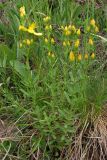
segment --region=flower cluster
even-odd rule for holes
[[[24,17],[26,15],[25,8],[26,7],[22,6],[19,11],[20,13],[20,17]]]
[[[55,54],[51,52],[48,52],[48,56],[54,58],[55,56]]]
[[[69,36],[73,34],[77,34],[79,37],[81,33],[80,29],[76,29],[75,25],[68,25],[67,27],[67,24],[64,28],[64,26],[61,26],[61,28],[63,32],[63,33],[65,36]]]
[[[30,46],[33,42],[33,39],[26,39],[22,40],[19,44],[20,48],[22,48],[23,44],[24,45]]]
[[[50,44],[55,44],[55,42],[54,38],[44,38],[44,42],[47,44],[52,43]]]
[[[50,16],[47,16],[43,18],[44,23],[45,27],[46,32],[47,31],[51,31],[52,29],[52,25],[50,24],[51,18]]]
[[[21,20],[21,24],[19,26],[19,31],[27,32],[36,36],[42,36],[42,33],[39,33],[34,30],[38,28],[37,27],[36,23],[32,22],[27,28],[25,25],[23,25],[25,21],[26,20],[21,18],[24,18],[26,14],[25,8],[23,5],[19,10]]]
[[[87,27],[87,31],[89,32],[93,32],[98,33],[99,31],[99,29],[94,19],[91,19],[89,25]]]
[[[64,41],[63,40],[63,45],[64,47],[72,45],[70,44],[72,43],[68,40]]]
[[[57,55],[55,52],[58,50],[55,48],[61,46],[60,47],[61,53],[64,53],[65,56],[69,55],[69,60],[72,61],[80,61],[84,59],[84,60],[93,59],[95,58],[95,47],[93,34],[90,33],[96,33],[100,30],[99,29],[94,19],[91,19],[88,24],[84,29],[85,36],[83,34],[83,32],[81,32],[81,29],[73,24],[69,24],[64,26],[60,26],[58,31],[59,31],[61,36],[60,37],[54,36],[57,34],[54,32],[54,28],[51,21],[51,17],[50,16],[46,16],[42,18],[43,25],[41,26],[42,32],[37,32],[38,28],[39,28],[35,22],[33,22],[28,25],[27,25],[25,20],[23,24],[22,16],[24,18],[26,14],[25,7],[21,7],[19,11],[21,20],[21,24],[19,26],[19,31],[26,32],[32,35],[37,36],[42,36],[43,34],[43,39],[42,37],[41,41],[44,47],[44,51],[46,52],[49,57],[56,57]],[[31,39],[27,37],[26,40],[21,40],[20,43],[20,47],[24,46],[22,45],[26,45],[28,46],[32,44],[34,40],[33,40],[32,36]],[[58,42],[57,44],[58,41],[60,45],[58,46]],[[85,39],[84,41],[84,36],[85,37]],[[81,54],[82,53],[84,54]]]
[[[42,33],[39,33],[35,31],[36,27],[36,24],[34,22],[32,23],[27,27],[29,28],[24,27],[26,26],[20,25],[19,27],[19,31],[22,31],[27,32],[36,36],[42,36]]]
[[[81,31],[80,28],[76,28],[75,25],[71,24],[73,25],[69,24],[71,25],[67,25],[64,27],[65,26],[61,26],[62,34],[63,38],[63,42],[62,43],[63,47],[65,47],[71,49],[69,48],[74,47],[76,49],[78,49],[79,45],[80,47],[80,43],[79,36],[81,35]]]
[[[80,40],[78,38],[74,43],[75,48],[78,48],[80,44]]]
[[[49,16],[47,16],[43,18],[43,20],[46,24],[47,23],[51,20],[51,17]]]
[[[91,54],[89,57],[88,53],[85,53],[83,56],[81,53],[75,54],[72,50],[69,55],[69,60],[71,61],[75,61],[76,60],[81,61],[83,59],[88,60],[88,58],[94,59],[95,57],[95,53],[94,52],[92,53]]]

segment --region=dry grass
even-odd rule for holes
[[[79,128],[77,135],[75,136],[75,140],[73,146],[72,146],[68,149],[68,153],[66,157],[66,160],[106,160],[107,158],[107,113],[107,105],[105,105],[102,113],[96,120],[92,121],[90,119],[90,124],[89,121],[89,117],[88,117],[84,126],[81,132]]]

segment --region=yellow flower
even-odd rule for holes
[[[95,54],[94,51],[91,55],[91,58],[94,59],[95,58]]]
[[[70,41],[64,41],[63,44],[64,47],[69,46],[70,46]]]
[[[69,57],[70,61],[74,61],[75,60],[75,56],[73,52],[71,50]]]
[[[52,25],[46,25],[45,28],[45,30],[52,30]]]
[[[28,27],[27,32],[28,32],[37,36],[42,36],[42,33],[39,33],[35,32],[36,25],[37,24],[33,23]]]
[[[67,41],[67,45],[70,46],[70,41]]]
[[[51,20],[51,17],[49,16],[46,16],[46,17],[42,19],[44,20],[42,21],[47,22]]]
[[[48,52],[48,56],[51,56],[51,52]]]
[[[69,30],[67,26],[65,26],[64,30],[65,32]]]
[[[65,47],[67,45],[65,41],[64,40],[63,45]]]
[[[84,56],[85,59],[88,59],[88,55],[87,52]]]
[[[52,58],[54,58],[55,57],[54,53],[51,54]]]
[[[72,33],[71,32],[68,26],[63,27],[62,25],[61,29],[62,27],[63,33],[67,36],[68,36]]]
[[[88,43],[91,45],[93,45],[93,41],[90,37]]]
[[[86,28],[87,32],[90,32],[90,26],[87,26],[87,30]]]
[[[37,27],[35,23],[33,22],[28,28],[27,30],[28,32],[37,36],[42,36],[42,33],[39,33],[35,32],[35,28]]]
[[[35,32],[31,34],[34,34],[36,36],[42,36],[44,34],[37,32],[39,33]]]
[[[96,25],[95,27],[95,31],[96,33],[99,32],[99,29]]]
[[[80,29],[77,30],[77,35],[79,36],[81,33]]]
[[[54,44],[55,42],[54,38],[51,38],[51,43]]]
[[[26,40],[23,40],[23,43],[26,43]]]
[[[51,56],[53,59],[55,57],[54,53],[48,52],[48,56]]]
[[[28,30],[35,30],[35,28],[37,28],[36,22],[35,24],[34,22],[32,23],[31,24],[28,28]]]
[[[20,25],[19,28],[20,31],[27,31],[27,28],[22,25]]]
[[[31,41],[28,39],[27,38],[26,43],[28,46],[31,44]]]
[[[23,46],[21,42],[20,41],[19,47],[22,48],[22,46]]]
[[[71,31],[67,30],[65,33],[66,36],[69,36],[71,33]]]
[[[31,39],[31,43],[33,43],[33,39]]]
[[[78,60],[81,61],[82,59],[82,55],[80,54],[78,54]]]
[[[80,44],[80,43],[79,39],[77,39],[74,44],[75,47],[78,48]]]
[[[26,12],[25,14],[25,7],[23,6],[19,9],[20,15],[21,17],[25,16]]]
[[[95,20],[93,19],[90,20],[90,26],[91,24],[94,28],[95,26]]]
[[[36,36],[42,36],[44,34],[36,32],[33,30],[27,30],[28,32],[35,35]]]
[[[71,27],[71,32],[72,30],[75,34],[76,31],[76,28],[73,24]]]
[[[24,39],[22,42],[25,44],[29,45],[28,46],[33,43],[33,39]]]
[[[52,30],[52,25],[49,25],[49,29]]]
[[[70,25],[69,24],[68,29],[71,30],[72,26]]]
[[[48,39],[46,38],[44,39],[45,43],[48,43]]]
[[[34,30],[36,26],[33,22],[28,28],[28,29],[22,25],[19,26],[19,30],[28,32],[37,36],[42,36],[42,33],[38,33],[34,31],[36,30]]]

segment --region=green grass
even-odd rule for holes
[[[106,2],[101,2],[103,8],[95,9],[95,1],[89,2],[83,5],[83,6],[73,0],[67,0],[58,0],[52,3],[47,0],[40,0],[35,2],[35,0],[18,0],[20,1],[13,0],[0,5],[3,11],[2,19],[0,25],[1,42],[0,47],[0,120],[1,125],[0,130],[0,158],[4,160],[18,159],[23,160],[32,159],[33,157],[37,157],[42,160],[52,159],[54,160],[56,155],[60,152],[59,159],[64,159],[63,155],[66,150],[72,143],[79,126],[83,127],[87,117],[97,118],[103,109],[102,107],[107,99],[107,85],[106,60],[101,56],[105,56],[106,50],[106,37],[107,25],[106,12],[105,8],[107,7]],[[81,42],[79,49],[75,49],[73,46],[63,47],[62,42],[67,41],[71,39],[73,42],[78,39],[78,35],[74,35],[69,38],[63,35],[61,29],[61,25],[65,26],[71,24],[75,24],[77,28],[81,27],[84,31],[79,38]],[[44,33],[42,37],[37,37],[26,32],[19,31],[19,25],[23,24],[27,26],[33,22],[36,22],[39,26],[36,31]],[[93,17],[100,28],[100,33],[94,33],[94,35],[86,32],[86,28]],[[72,62],[69,59],[69,54],[72,49],[76,53],[80,52],[83,57],[86,51],[90,55],[88,60],[83,59],[78,62],[76,54],[76,60]],[[51,18],[52,31],[45,31],[45,25],[43,21],[44,16],[50,16]],[[33,38],[34,43],[29,46],[23,44],[22,48],[19,47],[20,42],[29,38]],[[26,16],[25,20],[20,18],[19,12],[19,8],[24,5],[26,8]],[[47,44],[44,42],[44,38],[49,38],[54,36],[55,40],[55,45]],[[90,36],[93,38],[94,46],[89,46],[87,41]],[[102,42],[103,50],[99,51],[97,48],[97,44],[101,43]],[[95,59],[91,59],[91,55],[92,51],[96,54]],[[55,57],[48,56],[48,51],[54,53]],[[105,37],[105,42],[101,41]],[[1,129],[3,133],[1,137]],[[101,34],[102,37],[97,37]]]

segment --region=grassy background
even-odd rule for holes
[[[66,59],[60,58],[62,50],[61,51],[59,46],[53,49],[58,52],[59,57],[54,60],[44,56],[44,48],[45,46],[43,42],[35,39],[35,44],[30,48],[29,52],[27,48],[23,49],[19,49],[20,34],[18,28],[20,23],[19,8],[24,5],[26,7],[27,19],[27,25],[33,21],[38,22],[40,31],[42,30],[43,22],[42,20],[45,15],[50,15],[52,20],[52,24],[54,27],[54,34],[60,39],[59,25],[64,25],[72,23],[82,27],[87,23],[90,18],[94,18],[99,25],[101,36],[106,38],[107,34],[107,1],[87,1],[87,3],[83,2],[82,4],[73,0],[58,0],[54,1],[48,0],[13,0],[0,3],[1,12],[0,35],[0,96],[0,158],[4,160],[18,159],[22,160],[39,159],[45,160],[50,159],[64,159],[64,156],[69,145],[71,145],[75,136],[75,134],[79,126],[84,126],[84,123],[87,117],[94,119],[101,113],[102,107],[106,100],[107,94],[106,54],[107,40],[99,39],[95,40],[98,46],[96,50],[97,56],[95,60],[88,65],[84,64],[72,65]],[[25,64],[26,53],[29,53],[29,61],[30,67]]]

